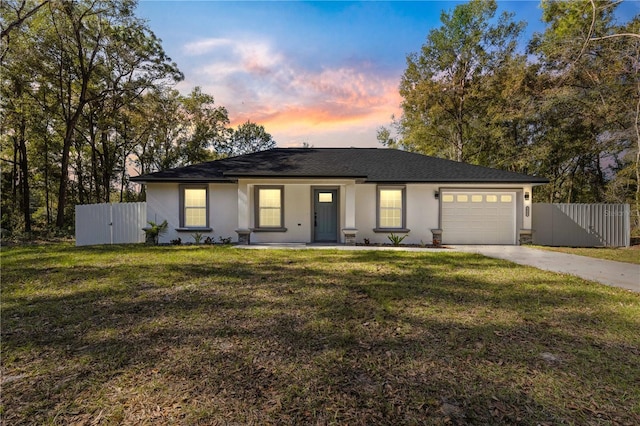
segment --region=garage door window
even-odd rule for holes
[[[486,201],[489,203],[496,203],[498,199],[499,198],[495,195],[487,195],[486,197]]]
[[[479,203],[483,201],[483,196],[481,195],[472,195],[471,197],[471,201],[475,203]]]
[[[503,203],[511,203],[512,201],[512,195],[501,195],[500,197],[500,201]]]
[[[442,200],[445,203],[450,203],[454,201],[454,199],[453,195],[446,194],[448,195],[443,195]]]
[[[456,201],[459,202],[464,202],[464,203],[468,202],[468,196],[463,194],[461,194],[456,196]]]

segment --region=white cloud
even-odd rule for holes
[[[184,50],[194,55],[200,55],[202,64],[196,67],[196,74],[186,77],[195,85],[199,85],[216,98],[216,102],[229,110],[231,120],[235,123],[251,120],[264,125],[274,136],[278,134],[290,144],[306,138],[320,146],[316,132],[329,131],[342,135],[351,132],[353,136],[358,135],[358,146],[370,138],[375,145],[375,128],[388,123],[392,114],[397,113],[400,100],[397,88],[399,77],[384,77],[377,75],[369,64],[314,69],[278,52],[268,41],[255,39],[233,40],[219,38],[202,40],[186,45]]]
[[[184,50],[187,55],[197,56],[198,55],[203,55],[211,52],[220,47],[224,47],[232,45],[233,41],[228,39],[222,38],[211,38],[207,39],[204,39],[189,43],[184,46]]]

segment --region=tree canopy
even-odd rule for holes
[[[2,44],[0,55],[0,159],[2,163],[2,229],[14,232],[31,232],[34,224],[40,229],[69,229],[73,222],[73,205],[85,203],[136,200],[143,196],[129,181],[129,173],[145,173],[221,157],[237,150],[263,149],[275,145],[270,136],[266,145],[248,144],[233,135],[227,109],[214,103],[214,98],[197,87],[187,95],[180,94],[173,86],[184,78],[178,67],[164,52],[161,42],[143,21],[133,14],[137,3],[132,0],[73,0],[57,1],[7,0],[0,3],[0,25]]]
[[[492,0],[473,0],[442,13],[440,27],[430,31],[419,53],[407,55],[407,66],[400,83],[402,115],[378,131],[378,139],[382,144],[450,159],[548,177],[551,183],[536,190],[535,200],[551,202],[628,202],[633,205],[636,229],[640,224],[640,129],[640,17],[636,16],[623,23],[616,22],[614,13],[620,2],[612,0],[583,0],[579,1],[543,0],[541,6],[546,27],[543,32],[534,34],[525,51],[516,44],[525,24],[513,21],[509,13],[496,17],[496,2]]]

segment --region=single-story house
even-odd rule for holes
[[[170,228],[160,242],[166,242],[179,237],[190,242],[190,234],[198,232],[216,239],[229,237],[241,244],[258,243],[333,243],[354,244],[367,240],[371,243],[389,243],[389,234],[406,235],[404,243],[429,245],[433,240],[446,244],[518,244],[530,240],[532,232],[532,187],[549,182],[543,178],[478,166],[392,149],[360,148],[284,148],[265,151],[142,175],[131,179],[146,185],[147,219],[159,223],[167,219]]]

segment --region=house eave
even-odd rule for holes
[[[525,180],[486,180],[488,179],[480,180],[476,180],[434,179],[414,180],[378,179],[368,179],[363,183],[390,184],[459,184],[482,185],[494,185],[498,184],[503,185],[529,185],[536,186],[548,184],[548,180],[541,181]]]
[[[223,178],[224,179],[217,178],[213,179],[201,178],[154,178],[150,179],[146,178],[140,179],[135,178],[131,178],[130,181],[141,184],[156,183],[191,183],[195,184],[210,183],[237,183],[237,179]]]
[[[197,179],[193,178],[160,178],[146,179],[130,178],[131,181],[139,184],[158,183],[191,183],[195,184],[210,183],[230,184],[237,183],[239,179],[268,179],[273,180],[320,179],[354,179],[358,183],[385,184],[464,184],[481,185],[485,184],[518,185],[528,185],[537,186],[548,184],[549,180],[544,179],[535,181],[531,180],[478,180],[434,179],[412,180],[384,179],[368,179],[362,176],[328,175],[299,176],[293,175],[278,176],[276,175],[234,175],[223,178],[210,179],[202,178]]]

